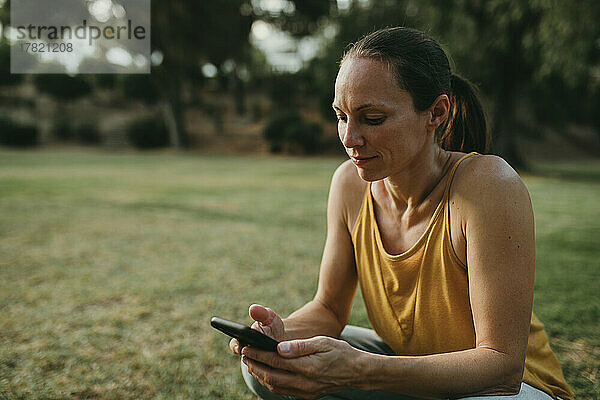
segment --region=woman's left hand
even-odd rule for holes
[[[324,336],[317,336],[313,338],[287,341],[279,343],[277,353],[261,350],[247,346],[242,349],[242,360],[248,367],[248,371],[265,387],[273,393],[296,396],[301,398],[314,399],[329,393],[333,393],[348,389],[355,389],[361,373],[357,361],[362,352],[350,346],[347,342]]]

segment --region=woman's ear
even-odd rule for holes
[[[428,110],[430,116],[427,122],[427,128],[429,131],[433,131],[447,120],[450,108],[450,102],[448,96],[445,94],[443,94],[438,96]]]

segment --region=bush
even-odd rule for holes
[[[30,147],[38,144],[39,134],[37,128],[32,125],[21,125],[14,122],[8,118],[0,115],[0,144],[7,146],[20,147]]]
[[[101,140],[100,134],[96,125],[88,123],[84,123],[76,127],[73,131],[73,138],[79,143],[86,145],[95,145],[100,144]]]
[[[60,118],[57,122],[54,128],[54,135],[59,141],[66,142],[72,142],[87,145],[98,145],[101,141],[101,137],[96,125],[89,123],[80,124],[74,126],[65,118]]]
[[[10,72],[10,46],[7,40],[0,35],[0,86],[11,86],[19,84],[23,79],[24,75],[18,74],[14,74]]]
[[[71,101],[87,95],[91,93],[92,89],[87,80],[79,76],[71,77],[64,74],[41,74],[35,76],[34,81],[35,86],[40,92],[49,94],[59,101]]]
[[[158,98],[158,94],[154,83],[150,74],[142,74],[138,75],[125,75],[121,77],[120,86],[121,91],[125,98],[129,99],[140,100],[147,104],[155,104]]]
[[[139,149],[147,149],[165,147],[169,146],[169,136],[168,131],[164,122],[162,119],[153,117],[133,121],[127,128],[127,137],[130,144]]]
[[[287,111],[274,114],[267,121],[264,128],[263,135],[270,145],[270,151],[274,153],[281,152],[311,154],[318,152],[320,148],[320,140],[322,131],[320,125],[316,123],[305,121],[299,113],[292,111]]]
[[[58,118],[55,122],[53,128],[53,136],[57,139],[62,142],[67,142],[73,139],[72,128],[70,123],[67,118]]]

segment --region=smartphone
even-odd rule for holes
[[[232,337],[236,338],[240,342],[241,346],[248,345],[264,350],[276,352],[278,343],[277,341],[264,334],[245,325],[217,317],[212,317],[210,322],[212,327]]]

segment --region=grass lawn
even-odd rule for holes
[[[239,372],[239,360],[226,350],[228,339],[208,326],[212,314],[248,323],[247,306],[255,302],[266,304],[285,316],[313,296],[325,234],[325,210],[330,177],[341,159],[327,158],[267,158],[158,153],[111,153],[78,150],[0,151],[0,399],[114,399],[133,398],[178,399],[251,399]],[[545,324],[569,382],[580,399],[600,397],[600,162],[537,165],[538,173],[524,177],[532,195],[537,225],[537,255],[535,312]],[[351,323],[368,326],[367,315],[359,298],[353,308]]]

